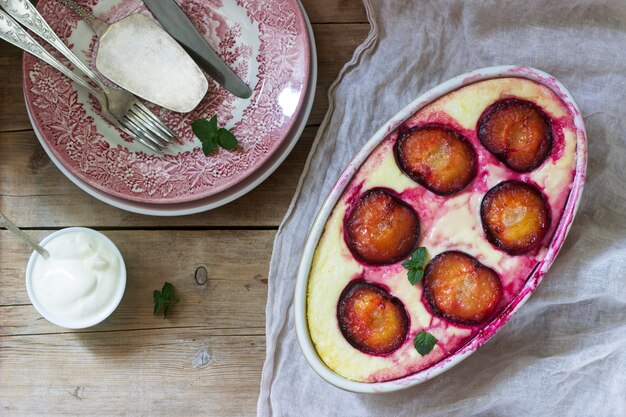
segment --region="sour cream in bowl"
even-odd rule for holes
[[[28,263],[26,273],[26,286],[29,297],[36,310],[50,322],[64,328],[76,329],[89,327],[99,323],[105,319],[115,310],[122,298],[126,283],[126,270],[122,255],[112,241],[103,234],[91,229],[79,227],[72,227],[57,231],[46,237],[40,244],[50,253],[50,258],[45,258],[37,252],[33,252]]]

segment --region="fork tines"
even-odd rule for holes
[[[124,117],[124,121],[127,128],[132,131],[133,135],[142,140],[140,142],[145,145],[158,152],[162,152],[168,145],[174,143],[173,139],[175,135],[170,129],[139,101],[133,103]]]

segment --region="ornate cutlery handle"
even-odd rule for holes
[[[78,15],[87,23],[98,36],[100,39],[109,27],[107,23],[99,19],[94,16],[80,5],[73,0],[60,0],[65,6]]]
[[[103,93],[97,90],[81,77],[77,75],[51,55],[40,45],[16,22],[7,14],[0,10],[0,38],[5,40],[44,61],[83,87],[102,102],[106,103],[106,99]]]
[[[56,34],[32,4],[27,0],[0,0],[0,6],[17,21],[32,31],[43,39],[62,54],[78,69],[86,75],[104,91],[106,88],[98,77],[70,50]]]

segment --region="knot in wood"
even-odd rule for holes
[[[208,272],[206,267],[205,266],[201,266],[197,268],[195,272],[194,277],[195,280],[198,285],[205,285],[208,280]]]
[[[197,352],[196,356],[192,362],[192,367],[195,369],[199,368],[203,368],[211,364],[212,358],[212,354],[208,348],[209,347],[204,347],[201,351]]]

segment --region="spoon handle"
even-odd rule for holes
[[[33,249],[39,253],[45,258],[49,258],[49,252],[38,244],[35,240],[25,233],[20,229],[1,212],[0,213],[0,225],[4,227],[28,243]]]
[[[62,64],[39,44],[15,21],[7,14],[0,9],[0,39],[3,39],[42,60],[50,65],[80,85],[88,91],[102,103],[104,97],[102,93],[94,88],[85,80],[73,72]],[[2,5],[2,0],[0,0],[0,8]]]
[[[60,0],[65,6],[78,15],[86,22],[97,35],[99,38],[103,36],[110,26],[105,22],[97,18],[80,5],[73,0]]]
[[[54,31],[35,7],[29,0],[0,0],[0,5],[12,18],[32,31],[53,47],[64,56],[79,70],[104,91],[104,86],[100,80],[87,65],[82,62],[65,44]]]

